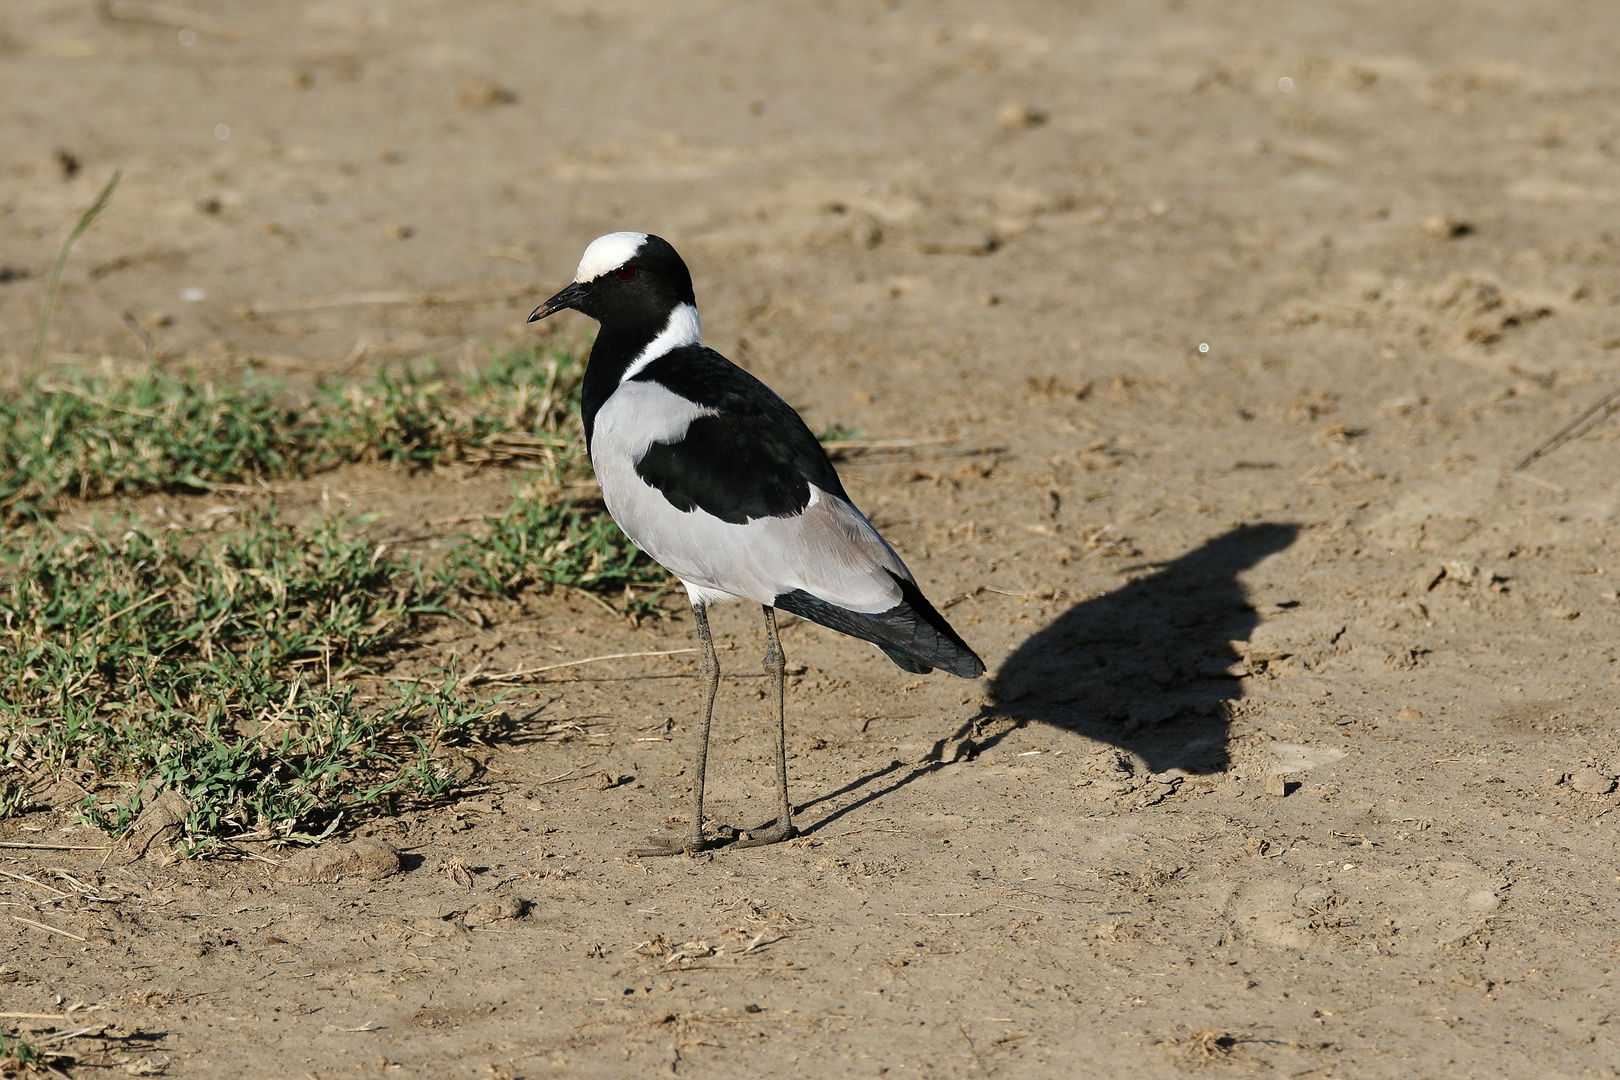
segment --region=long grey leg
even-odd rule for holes
[[[704,710],[697,743],[693,784],[692,844],[701,846],[703,837],[706,766],[713,710],[719,683],[719,669],[706,612],[706,606],[700,605],[693,608],[702,649],[702,657],[699,675],[705,698]]]
[[[779,641],[774,608],[767,606],[763,608],[768,641],[763,667],[771,680],[771,696],[774,700],[777,723],[776,738],[776,774],[779,799],[778,817],[773,825],[761,830],[754,830],[736,842],[735,847],[750,847],[778,843],[798,834],[791,821],[792,808],[788,790],[785,723],[785,657]]]
[[[707,756],[713,709],[719,683],[719,667],[713,643],[705,606],[694,603],[693,610],[702,651],[699,678],[705,700],[702,719],[697,738],[694,775],[692,782],[693,802],[691,834],[685,841],[661,837],[647,838],[657,847],[633,850],[631,854],[637,857],[670,855],[695,852],[717,845],[712,841],[706,841],[704,835],[704,800]],[[783,763],[785,782],[785,759]]]

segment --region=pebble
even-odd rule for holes
[[[399,872],[401,865],[399,852],[392,845],[375,838],[360,838],[344,844],[331,844],[298,852],[283,865],[277,875],[283,880],[300,883],[335,883],[344,879],[381,880]]]
[[[486,78],[479,77],[464,82],[458,89],[457,98],[461,105],[468,108],[487,108],[515,103],[517,99],[516,93]]]
[[[1615,790],[1617,783],[1616,778],[1595,768],[1584,768],[1575,771],[1570,778],[1571,785],[1575,791],[1582,794],[1601,795]]]
[[[1475,226],[1468,221],[1448,215],[1432,215],[1424,219],[1423,228],[1429,235],[1443,239],[1455,239],[1470,235],[1475,231]]]
[[[142,811],[121,846],[126,857],[139,858],[155,847],[176,844],[184,834],[186,820],[191,808],[189,803],[183,796],[171,790],[160,789],[144,797]]]
[[[504,920],[521,918],[528,911],[528,904],[521,899],[510,895],[499,895],[476,905],[465,913],[464,922],[466,926],[472,927]]]
[[[1048,117],[1045,111],[1023,103],[1011,102],[1006,104],[999,110],[998,119],[1003,127],[1011,131],[1021,130],[1035,127],[1045,123]]]
[[[1269,774],[1265,782],[1265,790],[1268,795],[1279,797],[1284,797],[1289,794],[1292,782],[1286,774]]]

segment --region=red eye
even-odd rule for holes
[[[628,281],[635,277],[637,271],[635,267],[627,265],[616,269],[616,275],[619,279]]]

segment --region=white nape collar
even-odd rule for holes
[[[623,265],[634,257],[648,237],[646,233],[625,231],[606,234],[596,239],[586,249],[576,271],[575,283],[588,282]]]
[[[673,350],[684,346],[701,344],[701,326],[697,309],[692,304],[681,303],[673,309],[664,328],[637,356],[626,369],[620,380],[621,384],[634,377],[655,360]]]

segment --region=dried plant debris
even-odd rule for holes
[[[1178,1063],[1184,1067],[1195,1069],[1228,1062],[1243,1044],[1252,1040],[1246,1036],[1212,1028],[1198,1028],[1166,1041]]]

